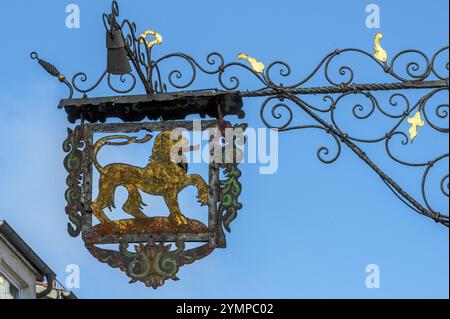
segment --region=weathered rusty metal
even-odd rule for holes
[[[221,198],[219,208],[218,208],[222,218],[224,228],[229,232],[231,232],[231,224],[237,217],[237,212],[244,206],[239,201],[239,197],[242,191],[242,186],[239,180],[241,173],[238,164],[243,158],[242,151],[234,143],[238,143],[241,145],[245,143],[245,138],[243,135],[247,127],[247,124],[233,125],[233,131],[238,134],[232,136],[233,140],[227,142],[234,146],[223,151],[223,159],[220,166],[224,171],[224,175],[226,179],[220,182],[220,190]]]
[[[83,147],[83,131],[81,127],[78,127],[74,129],[76,130],[68,129],[68,137],[64,143],[63,146],[64,151],[69,154],[64,158],[64,166],[68,173],[68,176],[66,180],[67,187],[68,187],[65,193],[65,197],[67,204],[65,211],[69,218],[68,229],[69,234],[73,237],[77,237],[81,233],[82,217],[84,213],[84,207],[81,200],[82,192],[81,182],[82,180],[82,167],[83,161],[81,148]]]
[[[235,92],[203,91],[187,91],[189,92],[166,93],[151,95],[137,95],[106,97],[73,99],[64,99],[60,101],[59,107],[65,109],[69,123],[74,123],[78,120],[82,119],[91,123],[104,122],[109,119],[120,119],[126,122],[135,122],[147,119],[152,120],[180,120],[185,119],[187,115],[197,114],[203,118],[207,116],[213,118],[220,118],[217,109],[217,105],[223,105],[222,110],[223,116],[232,115],[238,115],[241,119],[244,115],[242,98]]]
[[[174,121],[143,123],[87,124],[78,126],[73,130],[69,130],[69,136],[64,145],[64,149],[68,154],[65,160],[65,166],[69,173],[67,194],[69,218],[75,227],[69,228],[70,235],[75,236],[82,232],[82,237],[88,250],[99,260],[124,270],[133,282],[141,281],[147,285],[156,288],[164,283],[167,279],[172,279],[180,267],[210,254],[214,249],[227,247],[223,227],[229,230],[229,225],[242,206],[237,200],[241,190],[237,165],[239,161],[233,159],[241,158],[239,149],[222,146],[220,162],[212,160],[209,164],[209,180],[207,184],[200,175],[189,175],[186,170],[185,159],[181,152],[195,149],[186,138],[171,133],[176,129],[195,130],[212,130],[222,136],[224,127],[231,127],[228,122],[212,120],[194,123],[190,121]],[[153,140],[154,143],[148,164],[143,168],[121,163],[114,163],[103,166],[97,161],[97,156],[102,147],[107,145],[120,146],[136,143],[145,144]],[[195,185],[199,190],[199,200],[201,205],[208,205],[208,225],[183,215],[178,204],[178,193],[188,185]],[[163,197],[170,212],[169,216],[147,216],[142,209],[141,192]],[[114,193],[117,186],[124,186],[130,193],[122,210],[135,218],[110,220],[103,209],[114,207]],[[93,200],[93,185],[94,167],[99,173],[99,191],[97,197]],[[202,244],[198,248],[185,251],[183,245],[188,242]],[[121,247],[116,251],[98,246],[105,244],[117,244]],[[242,144],[243,136],[237,136],[226,144]],[[134,252],[130,252],[125,248],[134,243],[139,244]],[[178,249],[172,252],[165,243],[175,243]],[[221,168],[227,178],[222,182],[219,177]],[[145,135],[142,139],[133,135],[144,131]],[[96,140],[94,134],[108,135]],[[174,161],[173,155],[178,155],[181,162]],[[245,130],[245,124],[233,128]],[[94,216],[100,223],[94,224]],[[210,156],[215,156],[213,147]],[[157,266],[160,261],[163,267]]]
[[[176,242],[176,250],[171,250],[171,245],[149,243],[145,244],[141,243],[135,246],[135,253],[128,250],[129,245],[125,243],[121,243],[118,251],[107,249],[103,249],[93,245],[86,244],[88,251],[101,262],[106,263],[111,267],[122,269],[131,280],[130,283],[142,282],[147,286],[156,289],[162,286],[168,279],[178,281],[177,273],[182,266],[189,264],[206,257],[214,251],[214,248],[207,244],[193,249],[185,250],[185,246],[183,242]]]

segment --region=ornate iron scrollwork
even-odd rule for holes
[[[335,162],[340,156],[343,143],[374,170],[399,199],[413,210],[447,226],[449,222],[448,210],[444,213],[433,207],[429,198],[426,184],[431,170],[439,164],[448,161],[449,153],[444,151],[425,160],[414,161],[402,159],[391,146],[399,141],[405,147],[421,136],[422,131],[429,129],[439,134],[448,134],[449,105],[448,101],[449,79],[448,46],[441,48],[430,56],[419,50],[413,49],[403,50],[389,58],[390,53],[380,46],[381,33],[376,35],[374,53],[352,48],[336,50],[326,55],[310,73],[298,80],[291,80],[292,68],[284,61],[275,61],[267,65],[243,53],[238,55],[245,63],[234,61],[226,63],[221,53],[213,52],[206,56],[207,68],[186,53],[172,53],[153,60],[152,51],[156,44],[162,44],[162,37],[154,31],[138,35],[136,24],[128,20],[118,23],[119,9],[117,2],[113,0],[111,13],[103,15],[106,30],[118,29],[126,40],[126,52],[148,95],[168,92],[169,88],[176,90],[191,88],[200,74],[215,77],[220,91],[233,92],[243,98],[265,97],[260,109],[261,119],[266,127],[280,131],[311,129],[320,130],[331,135],[337,147],[333,155],[327,146],[319,147],[317,154],[320,161],[327,164]],[[395,163],[406,167],[423,169],[420,184],[420,200],[412,196],[375,164],[361,147],[366,144],[383,144],[387,156]],[[31,58],[36,59],[48,72],[70,87],[70,99],[74,90],[81,93],[84,98],[107,77],[109,86],[115,93],[130,93],[135,87],[137,77],[132,74],[120,75],[120,81],[125,84],[127,75],[132,78],[130,88],[119,90],[111,86],[111,75],[105,72],[93,86],[83,90],[76,84],[77,80],[86,81],[88,77],[83,73],[75,74],[70,85],[53,65],[38,58],[34,52]],[[346,122],[339,119],[338,113],[346,108],[351,97],[361,97],[365,103],[356,103],[350,108],[353,118],[360,121],[368,121],[378,116],[384,118],[387,125],[376,136],[369,138],[360,134],[350,133],[351,128],[344,128]],[[340,62],[343,57],[349,54],[367,61],[389,79],[384,83],[373,83],[363,84],[356,69]],[[253,77],[260,88],[253,90],[242,90],[238,74],[228,75],[233,70],[240,70]],[[164,63],[171,59],[177,59],[187,65],[192,74],[187,76],[179,69],[170,70],[165,77],[162,71]],[[295,109],[289,103],[303,111],[313,122],[293,125]],[[442,195],[448,198],[448,169],[437,186]],[[430,111],[432,100],[446,94],[444,103],[438,103]],[[408,97],[407,92],[426,92],[419,98]],[[391,92],[387,100],[379,100],[378,92]],[[325,86],[316,87],[309,84],[320,79],[325,81]],[[311,103],[306,99],[312,96],[321,96],[322,101]],[[151,33],[156,39],[148,42],[146,37]],[[230,174],[238,174],[230,168]],[[226,218],[235,215],[231,212]],[[267,112],[271,103],[271,110]]]
[[[63,150],[68,154],[64,161],[64,166],[68,173],[66,181],[68,188],[65,193],[65,197],[67,202],[66,213],[68,215],[70,223],[68,223],[68,231],[71,236],[76,237],[80,234],[82,225],[82,219],[84,212],[84,208],[82,200],[82,190],[81,183],[83,178],[82,171],[83,155],[82,148],[84,147],[83,136],[83,131],[80,126],[74,130],[68,129],[68,137],[63,145]]]
[[[336,50],[328,54],[307,74],[299,79],[292,79],[292,67],[278,60],[268,64],[244,53],[237,54],[235,61],[227,62],[220,53],[214,52],[207,55],[205,63],[200,63],[188,54],[177,52],[154,58],[153,51],[163,40],[158,32],[151,29],[138,35],[136,24],[126,19],[119,23],[119,5],[113,0],[111,13],[103,15],[110,65],[90,87],[83,88],[81,84],[89,81],[85,72],[76,73],[70,81],[52,64],[41,59],[35,51],[31,55],[47,72],[69,88],[69,99],[61,101],[71,123],[81,120],[82,124],[69,132],[63,146],[66,156],[64,165],[68,173],[66,197],[69,235],[76,237],[81,233],[87,249],[100,261],[125,272],[132,282],[142,282],[152,288],[160,287],[169,279],[176,280],[180,267],[205,257],[217,248],[226,248],[224,229],[231,232],[231,225],[243,205],[238,201],[242,188],[238,164],[242,154],[237,145],[244,143],[245,124],[232,126],[234,130],[240,129],[241,133],[227,141],[226,134],[220,161],[210,162],[208,184],[201,176],[187,175],[185,165],[171,163],[166,154],[171,145],[154,146],[150,163],[144,168],[123,164],[100,165],[95,157],[102,146],[141,143],[168,138],[166,133],[176,127],[192,128],[192,122],[168,121],[145,123],[131,121],[184,119],[189,114],[207,115],[219,120],[201,122],[201,130],[216,126],[221,132],[231,125],[222,118],[233,114],[243,119],[242,98],[264,98],[260,107],[260,118],[266,127],[281,132],[312,129],[328,134],[335,145],[334,154],[328,146],[318,147],[317,156],[322,163],[331,164],[338,160],[344,145],[369,166],[401,201],[414,211],[449,227],[448,209],[444,212],[435,207],[429,195],[430,177],[438,165],[447,165],[433,189],[438,189],[444,197],[449,198],[448,150],[449,80],[448,45],[430,56],[417,49],[404,50],[394,55],[380,45],[382,34],[376,34],[374,53],[352,48]],[[366,151],[369,145],[380,145],[388,160],[400,167],[421,169],[421,178],[418,182],[418,195],[413,196],[373,161]],[[189,184],[198,188],[200,204],[208,205],[208,225],[183,215],[178,204],[178,192]],[[407,159],[394,145],[401,145],[404,151],[427,133],[432,132],[445,137],[437,153],[418,160]],[[170,212],[168,217],[147,217],[143,211],[141,192],[164,197]],[[113,221],[106,216],[104,209],[114,207],[114,192],[118,185],[126,187],[129,196],[122,209],[133,219]],[[355,68],[339,62],[352,53],[351,61],[365,61],[378,72],[388,78],[383,83],[370,83],[362,78]],[[146,95],[95,98],[87,98],[104,81],[115,94],[133,93],[140,80]],[[346,110],[357,124],[376,119],[385,126],[368,137],[367,124],[358,132],[348,119],[341,120]],[[193,90],[199,75],[209,77],[216,82],[215,89]],[[164,64],[171,59],[187,65],[188,75],[177,68],[164,72]],[[100,172],[100,194],[93,200],[93,166]],[[249,76],[256,80],[254,89],[241,88],[240,76]],[[112,118],[119,118],[126,123],[84,125],[84,120],[93,123],[104,122]],[[114,134],[94,142],[94,133]],[[128,135],[144,131],[149,134],[141,139]],[[295,123],[297,110],[302,112],[302,123]],[[187,242],[201,243],[196,248],[186,249]],[[118,245],[117,250],[103,248],[104,243]],[[93,226],[93,216],[101,222]],[[134,70],[127,74],[130,61]],[[319,79],[323,86],[313,86]],[[119,81],[123,87],[117,87],[114,80]],[[220,169],[226,179],[220,180]],[[180,145],[181,153],[188,144]],[[134,251],[128,248],[136,243]],[[163,132],[153,137],[153,132]]]
[[[180,280],[176,275],[182,266],[193,263],[208,256],[215,249],[207,244],[193,249],[185,250],[184,242],[178,242],[175,250],[171,250],[171,245],[149,243],[136,245],[134,253],[128,250],[128,243],[120,244],[120,250],[116,251],[108,249],[100,249],[94,245],[86,244],[88,251],[101,262],[106,263],[113,268],[118,268],[126,273],[131,280],[130,283],[142,282],[148,287],[156,289],[164,285],[166,281],[170,279],[176,281]]]
[[[231,232],[231,224],[237,217],[237,212],[244,206],[238,201],[242,190],[242,186],[239,180],[242,174],[239,168],[238,163],[242,160],[243,156],[242,151],[237,147],[245,143],[245,138],[244,133],[247,127],[247,124],[233,125],[233,131],[241,133],[239,134],[233,135],[232,140],[227,142],[233,145],[233,147],[229,148],[224,147],[223,154],[223,159],[220,165],[223,170],[224,175],[226,179],[220,182],[221,192],[219,208],[218,209],[222,216],[224,228],[229,232]]]

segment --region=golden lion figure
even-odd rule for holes
[[[128,198],[123,206],[123,210],[136,218],[148,218],[142,211],[143,202],[139,190],[151,195],[162,196],[168,206],[170,213],[169,220],[176,225],[183,225],[187,224],[186,218],[180,210],[178,202],[178,193],[188,186],[193,185],[198,189],[198,199],[203,206],[208,204],[208,185],[201,176],[196,174],[188,175],[186,169],[181,165],[172,160],[174,152],[183,158],[182,153],[192,151],[195,147],[188,147],[188,140],[180,136],[177,140],[173,140],[170,131],[165,131],[157,135],[148,164],[143,168],[125,164],[110,164],[104,167],[98,163],[97,156],[100,149],[106,145],[125,145],[133,143],[145,143],[152,139],[152,135],[146,135],[143,139],[122,135],[109,136],[101,139],[95,144],[93,152],[93,163],[100,173],[99,188],[99,193],[92,205],[92,211],[95,217],[102,223],[106,223],[111,220],[104,214],[104,209],[115,207],[114,202],[115,191],[117,187],[122,186],[128,190]],[[111,142],[118,139],[126,140],[122,142]]]

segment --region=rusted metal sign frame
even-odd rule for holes
[[[140,123],[82,124],[68,130],[68,137],[62,146],[67,155],[63,164],[68,172],[66,198],[67,203],[66,212],[69,218],[68,233],[75,238],[81,234],[86,247],[91,254],[101,262],[124,271],[131,280],[131,283],[142,282],[149,287],[157,288],[163,285],[168,279],[179,280],[176,275],[181,267],[208,256],[217,248],[226,248],[224,229],[230,232],[230,225],[237,216],[237,212],[243,207],[238,201],[241,191],[239,162],[228,163],[224,161],[209,163],[208,204],[208,231],[198,234],[180,232],[176,227],[169,233],[158,233],[152,232],[138,233],[111,234],[104,236],[93,235],[93,228],[104,224],[93,225],[93,215],[92,208],[93,200],[94,156],[95,134],[120,133],[159,132],[183,128],[189,131],[204,131],[210,129],[218,129],[222,133],[224,126],[230,127],[230,123],[220,120],[196,121],[200,124],[195,126],[193,121],[175,121]],[[238,151],[235,145],[244,143],[241,137],[233,137],[231,152],[234,156]],[[102,248],[103,244],[118,244],[117,250]],[[186,249],[186,242],[201,244],[197,247]],[[245,132],[246,124],[232,126]],[[224,150],[222,159],[231,155]],[[220,170],[223,170],[224,180],[220,180]],[[133,250],[129,250],[130,244],[136,244]],[[172,244],[165,243],[175,243],[176,249],[172,250]]]
[[[222,248],[226,246],[225,237],[221,224],[221,220],[218,212],[219,192],[220,188],[219,181],[219,164],[210,162],[209,167],[208,226],[209,232],[197,234],[187,233],[165,233],[157,234],[153,233],[143,234],[127,234],[120,238],[116,238],[112,235],[101,236],[96,238],[92,238],[92,221],[93,217],[90,209],[86,209],[83,218],[82,232],[83,238],[86,242],[97,244],[108,244],[124,242],[130,243],[151,242],[175,242],[179,241],[188,242],[208,242],[211,247]],[[192,121],[175,121],[140,123],[89,124],[75,129],[82,130],[84,144],[84,148],[82,152],[82,184],[81,201],[84,207],[88,208],[92,206],[93,182],[93,155],[94,135],[100,133],[138,133],[143,131],[150,132],[158,132],[180,128],[190,131],[200,130],[204,131],[210,128],[214,128],[218,126],[218,121],[212,120],[207,121],[201,121],[198,128],[194,125]]]

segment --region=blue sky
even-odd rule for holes
[[[66,264],[79,264],[81,271],[81,288],[74,291],[79,297],[124,298],[448,298],[449,293],[449,230],[411,211],[395,198],[373,172],[345,147],[337,163],[324,166],[314,155],[321,145],[334,146],[327,136],[315,131],[288,132],[280,135],[279,170],[275,175],[260,175],[256,165],[243,164],[244,208],[234,223],[227,250],[218,250],[206,259],[182,269],[179,274],[181,281],[168,283],[156,292],[139,284],[129,285],[123,273],[98,262],[86,251],[80,238],[72,239],[66,232],[66,216],[64,212],[65,171],[62,165],[64,154],[61,148],[68,124],[63,111],[56,109],[59,99],[66,96],[66,89],[39,68],[28,56],[34,49],[68,75],[81,71],[87,71],[91,81],[105,69],[104,32],[100,14],[110,11],[110,1],[33,1],[18,0],[4,3],[0,12],[0,27],[4,45],[0,53],[2,72],[0,79],[0,195],[0,218],[6,220],[58,274],[64,284]],[[338,48],[353,47],[371,51],[376,30],[365,28],[366,6],[373,2],[381,7],[381,30],[384,34],[383,47],[392,53],[409,48],[418,48],[430,55],[448,43],[448,2],[444,0],[428,1],[275,1],[127,1],[121,0],[121,15],[136,21],[139,31],[155,29],[164,36],[164,44],[155,51],[156,55],[177,51],[185,52],[202,61],[210,51],[221,51],[228,61],[233,60],[236,53],[243,51],[266,62],[280,59],[289,63],[298,77],[307,73],[328,53]],[[383,145],[367,148],[374,159],[413,194],[418,194],[420,170],[406,170],[387,160]],[[424,130],[411,151],[405,154],[414,160],[423,159],[429,153],[448,148],[448,136]],[[386,75],[356,59],[349,61],[360,67],[357,80],[361,83],[391,81]],[[81,11],[81,28],[73,31],[65,27],[65,6],[71,3],[79,4]],[[246,122],[253,127],[263,127],[259,114],[261,99],[245,100]],[[376,263],[381,268],[381,289],[365,288],[365,266]],[[384,126],[380,117],[366,126],[351,119],[344,109],[342,124],[358,132]],[[432,196],[442,211],[448,211],[448,201],[435,191]],[[197,82],[198,87],[213,87],[217,84],[210,77]],[[255,88],[259,85],[251,79],[241,82],[245,88]],[[109,94],[105,89],[99,88],[98,96]],[[415,92],[409,95],[413,101],[421,95]],[[448,93],[439,102],[448,104]],[[307,121],[299,111],[296,119]],[[136,151],[135,157],[140,159],[141,152]]]

